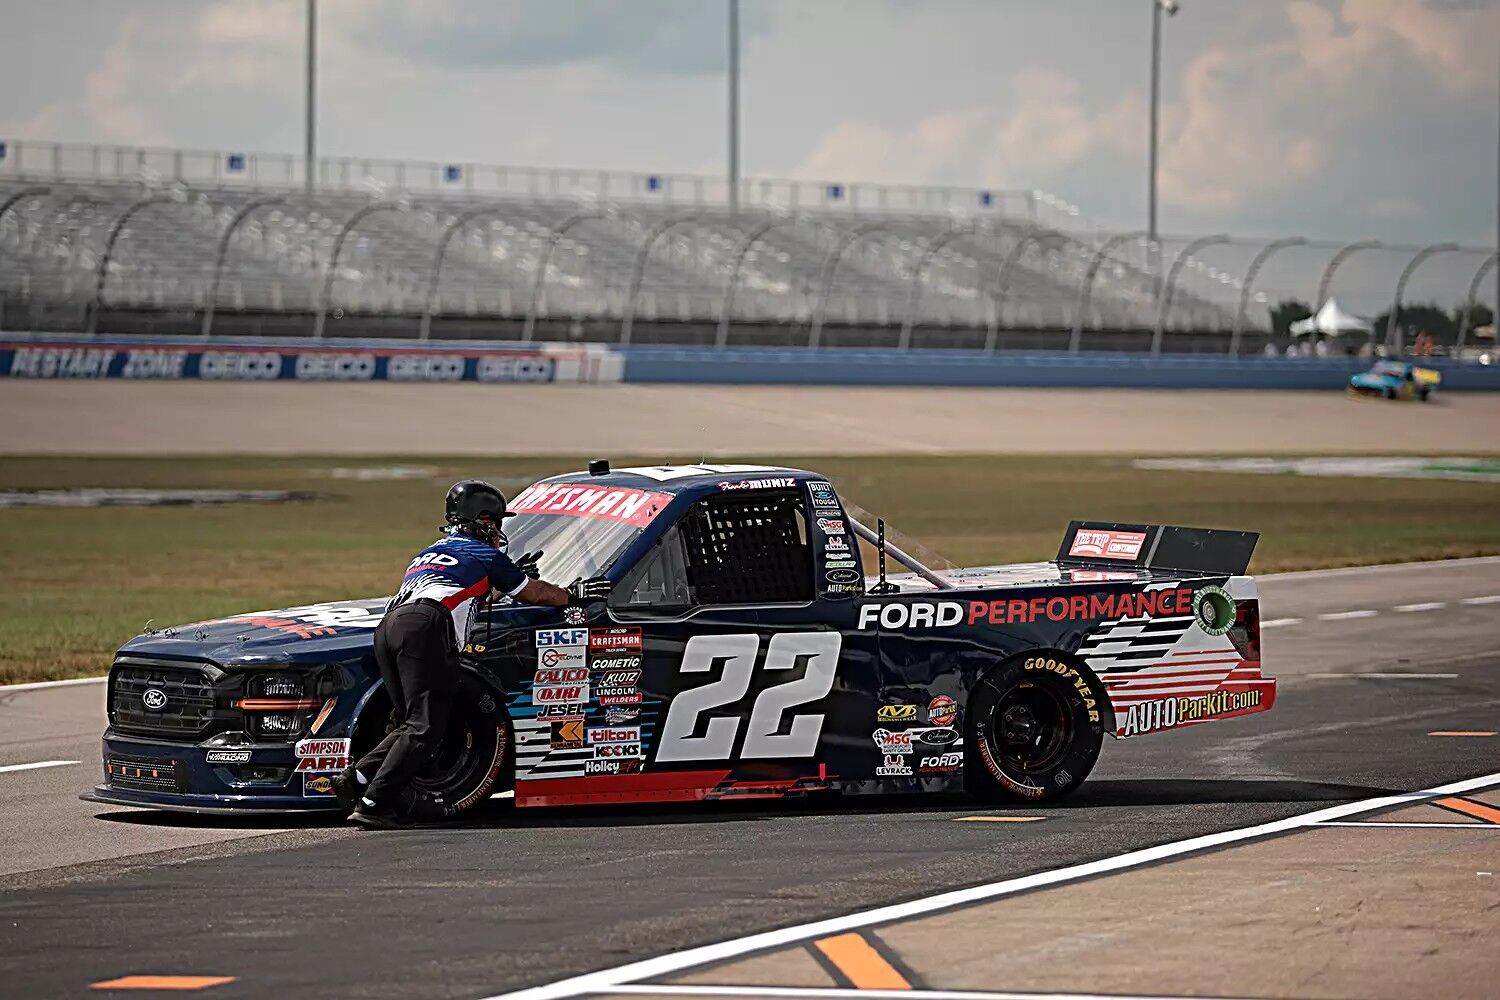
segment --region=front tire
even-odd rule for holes
[[[1082,783],[1096,763],[1103,741],[1103,698],[1094,679],[1057,654],[1018,657],[996,667],[979,681],[969,699],[970,787],[985,796],[1007,801],[1050,802],[1066,797]]]
[[[504,789],[513,776],[513,731],[501,697],[476,676],[462,671],[458,682],[446,731],[434,757],[413,780],[404,810],[415,820],[432,821],[456,819],[476,811],[493,793]],[[382,703],[374,708],[379,723],[367,730],[361,725],[355,756],[356,760],[395,726],[395,716],[382,692]]]

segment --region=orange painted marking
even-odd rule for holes
[[[1003,815],[1001,816],[976,816],[958,817],[953,821],[962,822],[986,822],[1009,823],[1024,823],[1044,820],[1043,816],[1023,816]]]
[[[1498,735],[1493,731],[1435,731],[1428,734],[1431,737],[1492,737]]]
[[[881,989],[910,990],[912,986],[901,973],[882,957],[860,933],[847,933],[817,940],[814,945],[857,989]]]
[[[1454,797],[1435,800],[1434,804],[1450,810],[1471,816],[1492,824],[1500,824],[1500,809],[1480,803],[1461,798]]]
[[[220,976],[150,975],[132,975],[110,980],[98,982],[91,985],[91,989],[104,990],[199,990],[236,981],[236,977]]]

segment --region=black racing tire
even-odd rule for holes
[[[1430,394],[1430,388],[1424,387],[1418,391],[1418,397],[1420,401],[1427,402]]]
[[[474,811],[495,793],[510,787],[513,780],[513,729],[501,697],[485,682],[465,671],[459,677],[449,722],[436,755],[413,781],[409,798],[403,803],[405,811],[416,820],[431,821],[458,819]],[[379,702],[366,707],[372,725],[361,726],[356,741],[356,760],[395,726],[394,714],[382,691]]]
[[[1397,397],[1397,391],[1393,388],[1386,388],[1383,392],[1384,397],[1388,400],[1395,400]]]
[[[968,788],[982,796],[1004,801],[1049,802],[1064,798],[1083,783],[1098,759],[1104,733],[1104,700],[1096,679],[1060,653],[1020,655],[996,667],[981,679],[970,694],[968,710]]]

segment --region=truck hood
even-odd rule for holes
[[[123,644],[119,654],[205,660],[224,666],[270,666],[344,661],[371,654],[374,630],[383,616],[388,598],[382,597],[259,611],[144,632]],[[488,613],[492,629],[535,624],[541,612],[556,611],[498,602]]]

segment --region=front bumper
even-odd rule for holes
[[[335,812],[339,807],[326,782],[329,772],[300,773],[292,744],[247,746],[250,760],[240,763],[208,763],[207,754],[224,751],[225,747],[151,741],[126,737],[111,731],[102,738],[104,781],[80,796],[85,801],[204,814],[291,813]]]

